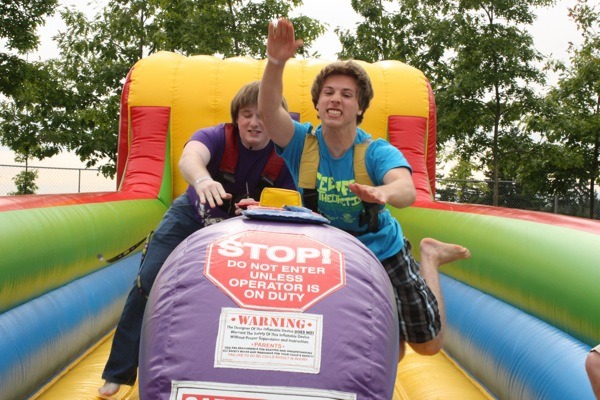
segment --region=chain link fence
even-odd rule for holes
[[[590,204],[588,196],[574,191],[567,196],[545,196],[537,194],[526,194],[517,182],[511,181],[499,181],[499,200],[498,205],[502,207],[547,212],[589,218],[589,210]],[[44,167],[31,166],[27,169],[37,171],[37,177],[35,183],[38,187],[35,194],[48,194],[102,192],[116,190],[116,181],[105,177],[96,169]],[[436,183],[436,200],[472,204],[493,205],[492,190],[492,182],[484,180],[472,180],[438,179]],[[8,165],[0,164],[0,196],[10,195],[18,190],[14,181],[15,176],[26,169],[21,165]],[[600,199],[595,198],[595,219],[600,219]]]
[[[37,177],[34,182],[37,187],[36,194],[51,194],[80,193],[116,191],[116,180],[105,177],[96,169],[67,168],[51,167],[29,166],[27,170],[37,172]],[[0,196],[10,195],[18,190],[15,181],[15,177],[20,173],[26,170],[23,165],[10,165],[0,164]]]
[[[502,207],[545,212],[586,218],[590,218],[590,199],[587,192],[573,190],[569,193],[551,196],[533,193],[526,193],[517,181],[498,181],[498,206]],[[473,204],[493,205],[493,181],[487,180],[473,180],[440,179],[436,180],[436,200]],[[600,200],[596,195],[594,202],[594,219],[600,219]]]

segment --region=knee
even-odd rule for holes
[[[443,345],[443,341],[440,336],[439,336],[429,341],[422,343],[410,343],[411,348],[418,354],[428,356],[432,356],[439,353],[442,349]]]
[[[148,296],[151,290],[160,270],[162,263],[158,262],[154,259],[148,260],[147,258],[143,263],[138,274],[137,279],[137,285],[140,292],[146,296]]]
[[[600,385],[600,353],[595,351],[591,351],[588,355],[586,359],[585,366],[588,375],[592,381],[596,383],[596,385]]]
[[[416,346],[411,346],[415,352],[421,355],[428,356],[432,356],[437,354],[441,351],[442,347],[442,346],[431,345],[425,344],[420,344]]]

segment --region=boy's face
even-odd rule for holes
[[[322,89],[321,89],[317,105],[318,109],[318,113],[323,125],[336,126],[355,125],[357,116],[363,111],[359,109],[357,81],[352,77],[344,75],[331,75],[324,80]]]
[[[237,123],[242,142],[246,147],[252,150],[259,150],[267,146],[269,142],[269,138],[266,132],[261,118],[258,113],[258,107],[256,104],[251,106],[247,106],[240,108],[237,118]]]

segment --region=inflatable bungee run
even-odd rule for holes
[[[424,236],[469,247],[472,258],[442,267],[441,281],[446,305],[448,327],[444,350],[435,356],[421,356],[410,351],[398,365],[397,317],[391,287],[377,259],[353,237],[321,222],[267,220],[242,216],[202,229],[183,242],[168,258],[152,290],[144,320],[138,381],[134,387],[123,387],[115,399],[421,399],[594,400],[583,363],[591,346],[600,343],[600,222],[537,212],[435,201],[435,159],[436,107],[429,83],[420,71],[396,60],[362,64],[371,77],[376,95],[360,127],[373,135],[380,135],[402,150],[411,164],[419,198],[411,208],[389,210],[400,221],[418,259],[418,243]],[[115,328],[128,292],[136,277],[145,238],[157,225],[172,200],[188,187],[176,168],[184,145],[194,130],[230,120],[229,101],[243,84],[260,78],[266,61],[243,58],[188,57],[161,51],[137,62],[128,74],[122,96],[115,192],[0,197],[0,400],[35,399],[95,399]],[[292,59],[286,66],[284,92],[290,111],[299,113],[301,122],[319,123],[309,94],[313,78],[327,62],[319,59]]]

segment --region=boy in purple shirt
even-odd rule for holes
[[[231,115],[233,124],[222,124],[195,132],[186,144],[179,162],[179,170],[189,186],[186,192],[174,200],[147,245],[137,280],[129,294],[114,337],[110,354],[102,376],[106,383],[99,389],[99,396],[107,398],[118,392],[121,384],[133,385],[136,381],[142,323],[148,295],[164,261],[183,240],[199,229],[237,215],[235,205],[242,198],[259,199],[264,187],[271,186],[295,190],[294,181],[284,164],[271,179],[265,177],[265,165],[277,162],[273,157],[273,144],[266,133],[261,119],[258,114],[258,103],[259,81],[244,85],[231,102]],[[223,172],[222,157],[229,157],[237,152],[237,160],[233,159],[234,171]],[[282,106],[287,107],[283,99]]]

